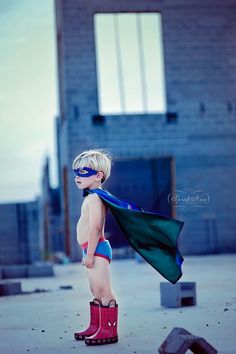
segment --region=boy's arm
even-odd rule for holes
[[[99,237],[100,237],[103,223],[102,204],[102,202],[100,198],[97,194],[92,194],[88,196],[88,202],[89,222],[89,226],[88,245],[87,254],[91,256],[92,255],[93,256],[98,243]]]

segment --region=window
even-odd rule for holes
[[[113,14],[98,14],[94,15],[95,27],[96,57],[99,105],[99,113],[104,115],[111,114],[133,114],[162,113],[166,112],[166,106],[164,76],[164,66],[162,42],[161,17],[160,13],[123,13]]]

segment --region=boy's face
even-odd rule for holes
[[[103,177],[103,173],[98,171],[96,171],[88,167],[84,167],[79,169],[74,169],[74,174],[75,172],[74,179],[75,177],[75,182],[79,189],[83,189],[88,188],[92,189],[97,188],[101,186],[101,180]]]

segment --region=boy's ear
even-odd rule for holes
[[[98,173],[98,177],[102,179],[101,180],[103,179],[104,175],[104,173],[100,171]]]

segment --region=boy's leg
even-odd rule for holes
[[[101,303],[102,301],[102,299],[98,292],[97,293],[95,285],[93,281],[87,272],[88,281],[89,281],[90,290],[94,298],[98,299]]]
[[[88,277],[92,292],[95,298],[102,299],[103,306],[104,305],[108,305],[108,304],[111,299],[115,299],[114,293],[112,289],[110,273],[110,268],[108,260],[98,256],[95,256],[94,259],[93,267],[88,269],[89,268],[86,268]]]

